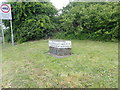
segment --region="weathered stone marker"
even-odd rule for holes
[[[60,56],[64,56],[73,54],[71,52],[71,41],[61,40],[49,40],[49,52],[50,54],[54,54]]]

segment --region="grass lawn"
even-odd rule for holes
[[[72,40],[72,52],[75,53],[71,56],[63,58],[56,58],[49,55],[48,54],[48,40],[42,40],[38,41],[28,42],[16,45],[13,47],[9,44],[8,43],[6,48],[2,49],[3,53],[2,66],[3,66],[2,71],[2,77],[3,81],[2,83],[2,87],[7,88],[9,87],[14,88],[53,88],[51,87],[60,88],[66,87],[69,88],[82,88],[86,87],[91,88],[117,88],[118,86],[118,43],[110,42],[88,41],[90,40]]]

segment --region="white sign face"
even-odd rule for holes
[[[9,20],[9,19],[12,20],[11,9],[10,4],[0,4],[0,19]]]
[[[49,47],[60,48],[71,48],[71,41],[59,41],[49,40]]]

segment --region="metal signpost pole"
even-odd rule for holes
[[[12,20],[10,20],[11,32],[11,36],[12,42],[12,46],[14,46],[14,39],[12,27]]]
[[[1,18],[1,25],[2,35],[2,39],[3,47],[5,47],[4,33],[2,20]]]
[[[0,18],[3,20],[10,20],[11,34],[12,47],[13,45],[14,47],[14,39],[12,27],[12,19],[11,8],[10,4],[0,4]],[[2,32],[3,42],[3,46],[5,44],[4,39],[4,34],[3,25],[2,27]],[[2,24],[2,21],[1,22]]]

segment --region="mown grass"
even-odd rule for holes
[[[99,88],[111,88],[118,87],[118,43],[108,42],[89,41],[85,40],[72,40],[72,49],[73,55],[68,57],[58,59],[58,58],[53,57],[48,54],[48,40],[42,40],[38,41],[28,42],[16,45],[13,48],[11,45],[5,46],[7,47],[3,49],[3,54],[2,67],[3,65],[2,72],[2,77],[3,81],[2,83],[2,87],[7,88],[9,87],[16,88],[61,88],[65,87],[70,88]]]

